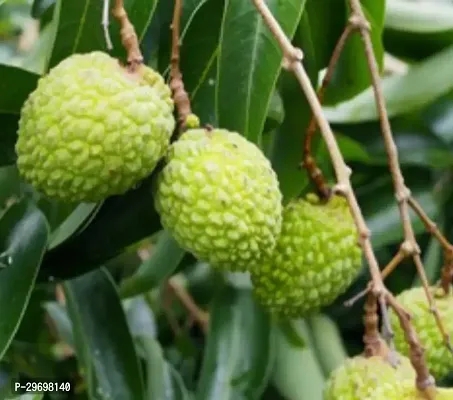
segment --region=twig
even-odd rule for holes
[[[127,13],[125,9],[123,0],[115,0],[115,6],[113,7],[112,14],[117,20],[120,24],[120,30],[121,40],[124,47],[127,53],[127,59],[128,65],[132,72],[134,72],[138,66],[143,63],[143,56],[140,50],[138,37],[133,26],[129,20]]]
[[[421,280],[430,308],[435,316],[436,322],[443,336],[448,349],[452,349],[449,339],[429,288],[429,284],[420,256],[420,250],[416,240],[409,213],[409,200],[412,194],[405,184],[401,169],[399,164],[398,151],[393,137],[379,75],[378,65],[374,53],[370,33],[370,26],[364,14],[359,0],[349,0],[352,13],[348,23],[356,26],[364,44],[365,53],[371,76],[372,85],[373,89],[383,137],[394,187],[396,198],[398,202],[400,217],[402,222],[404,234],[404,241],[402,246],[406,255],[412,257]]]
[[[110,0],[104,0],[103,7],[102,19],[101,24],[103,28],[104,36],[106,43],[107,49],[112,51],[113,47],[113,46],[110,35],[109,28],[108,29],[109,24],[110,2]]]
[[[253,0],[257,9],[261,14],[268,27],[278,42],[283,52],[284,62],[284,67],[292,72],[300,83],[301,87],[305,94],[310,105],[324,139],[331,158],[338,182],[334,190],[343,194],[347,199],[359,236],[359,243],[368,262],[372,283],[371,291],[376,298],[386,295],[387,291],[383,283],[377,260],[372,247],[370,239],[370,232],[366,225],[365,221],[350,183],[350,176],[351,172],[350,168],[346,165],[333,133],[329,124],[323,113],[322,108],[319,102],[315,91],[312,86],[309,78],[301,62],[303,55],[302,51],[293,46],[272,14],[263,0]],[[386,308],[381,311],[386,314]],[[392,329],[388,327],[389,332]]]
[[[425,226],[426,230],[439,241],[444,250],[444,267],[442,271],[441,278],[441,285],[446,295],[450,292],[450,288],[453,276],[453,246],[446,238],[438,228],[436,224],[430,219],[421,206],[415,199],[411,196],[408,200],[409,205],[419,217]]]
[[[315,185],[318,193],[322,198],[326,199],[330,197],[331,191],[327,184],[322,172],[318,166],[311,152],[313,138],[316,133],[317,127],[317,121],[314,114],[312,113],[305,137],[303,149],[303,160],[302,165],[307,171],[312,181]],[[346,42],[353,30],[352,26],[348,25],[342,34],[336,45],[330,60],[327,70],[317,94],[319,102],[322,103],[324,98],[325,92],[332,78],[335,67],[345,46]]]
[[[177,110],[181,130],[184,130],[188,124],[188,117],[193,115],[191,108],[190,99],[184,87],[183,78],[180,69],[180,24],[182,13],[183,0],[175,0],[173,18],[171,27],[172,31],[172,46],[171,59],[170,82],[170,87],[173,93],[173,97]]]
[[[310,80],[301,62],[303,55],[302,51],[293,46],[263,0],[252,0],[283,51],[284,67],[293,73],[299,82],[305,94],[315,116],[329,152],[338,182],[335,189],[346,197],[359,234],[359,243],[367,260],[372,280],[371,293],[382,302],[386,300],[399,313],[401,324],[411,348],[411,360],[417,373],[417,385],[429,399],[434,382],[427,369],[423,354],[423,350],[417,340],[416,336],[409,319],[404,317],[407,313],[403,314],[404,310],[399,305],[384,285],[376,258],[370,240],[370,233],[367,227],[350,182],[351,171],[345,163],[329,124],[324,115],[314,89],[311,85]],[[362,36],[369,37],[365,42],[371,44],[368,32],[369,25],[362,12],[359,1],[351,0],[353,14],[349,22],[358,28]],[[377,66],[375,62],[372,72],[374,77],[373,82],[374,86],[378,85]],[[386,306],[382,310],[384,325],[389,323]],[[367,57],[374,57],[373,48],[367,45]],[[390,151],[396,150],[390,132],[390,141],[393,145],[394,149],[387,145]],[[405,223],[405,233],[410,234],[411,228]],[[381,108],[385,108],[381,97],[377,96]],[[405,199],[404,193],[398,191],[398,197]],[[404,208],[404,201],[400,201],[400,208]],[[391,332],[391,327],[386,327],[387,331]],[[404,186],[404,181],[398,183]]]
[[[411,317],[398,303],[392,294],[390,292],[387,297],[387,301],[396,313],[404,332],[406,340],[409,346],[409,356],[412,364],[416,372],[416,381],[417,387],[424,395],[427,400],[434,400],[436,397],[436,391],[435,380],[430,374],[424,359],[424,350],[419,342],[415,331],[411,323]]]
[[[204,333],[208,333],[209,321],[209,314],[198,307],[192,297],[184,287],[178,284],[177,284],[172,278],[168,280],[167,286],[170,291],[174,294],[189,313],[191,318],[192,318],[197,322]]]
[[[365,331],[363,339],[365,344],[365,353],[367,357],[382,355],[383,351],[383,345],[379,331],[379,320],[377,312],[377,298],[371,293],[370,293],[365,304],[365,312],[364,321]]]

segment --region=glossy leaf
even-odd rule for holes
[[[46,248],[48,236],[48,228],[45,218],[39,210],[24,200],[19,203],[12,205],[0,220],[0,313],[1,317],[0,322],[0,360],[1,360],[9,346],[18,328],[27,307],[36,279],[41,261]]]
[[[213,399],[235,399],[243,397],[251,399],[259,399],[268,379],[270,366],[272,361],[272,340],[269,316],[254,303],[250,290],[237,290],[230,287],[224,287],[215,300],[211,310],[211,318],[207,345],[203,360],[200,379],[198,383],[196,400]]]
[[[453,46],[413,66],[406,75],[398,75],[384,78],[382,82],[388,113],[391,117],[414,111],[426,105],[439,98],[453,89],[453,78],[451,74],[451,60],[453,56]],[[326,107],[325,112],[329,121],[337,123],[355,123],[378,119],[372,90],[368,89],[351,100],[334,107]]]
[[[58,333],[59,338],[69,345],[74,347],[74,340],[72,322],[65,307],[59,303],[55,302],[47,302],[44,306],[46,310],[53,322]]]
[[[56,0],[34,0],[33,3],[31,11],[31,15],[32,17],[37,19],[41,17],[48,9],[50,7],[56,3]]]
[[[100,269],[65,283],[64,288],[69,314],[72,321],[78,355],[85,371],[92,371],[94,375],[94,381],[88,380],[90,396],[118,399],[130,399],[137,400],[144,399],[144,391],[140,368],[132,339],[115,285],[106,270]]]
[[[103,7],[103,2],[95,0],[81,0],[77,1],[69,0],[58,0],[54,14],[54,18],[57,22],[55,26],[53,49],[47,62],[47,69],[51,68],[56,65],[65,58],[74,53],[84,53],[96,50],[106,51],[107,49],[103,29],[101,24]],[[153,0],[131,0],[124,3],[130,20],[134,27],[140,40],[142,39],[151,21],[157,2]],[[120,41],[118,25],[116,21],[112,21],[110,27],[113,46],[112,55],[117,56],[123,55],[124,51]]]
[[[0,121],[2,127],[0,133],[0,165],[7,165],[13,163],[16,157],[14,147],[16,141],[19,116],[22,106],[28,96],[36,87],[39,76],[33,73],[17,67],[4,65],[0,65]]]
[[[308,400],[322,400],[325,380],[321,367],[311,346],[297,347],[287,340],[286,335],[276,326],[276,361],[273,368],[272,377],[272,382],[281,394],[287,399]],[[299,334],[303,336],[306,343],[310,343],[309,331],[304,320],[298,320],[296,323],[298,328]]]
[[[45,281],[52,279],[65,279],[80,275],[97,267],[117,255],[126,247],[160,230],[161,228],[159,217],[153,206],[154,203],[150,179],[142,183],[140,187],[121,196],[114,196],[106,200],[102,205],[91,222],[78,234],[73,236],[58,246],[49,251],[46,255],[40,272],[39,281]]]
[[[219,125],[223,128],[239,132],[251,141],[259,144],[272,93],[281,69],[282,53],[252,2],[242,2],[226,0],[221,32],[216,85],[216,112]],[[305,4],[305,0],[287,0],[283,2],[276,0],[270,0],[267,4],[287,35],[292,39]]]
[[[223,0],[215,0],[203,3],[191,20],[190,24],[185,32],[181,50],[181,67],[184,74],[184,81],[185,87],[191,98],[193,112],[198,115],[203,124],[211,124],[217,127],[217,122],[215,114],[215,85],[217,70],[218,43],[219,39],[223,13]]]
[[[374,199],[370,198],[363,209],[368,227],[372,233],[372,242],[375,247],[379,247],[384,245],[402,240],[403,236],[401,223],[398,206],[393,196],[389,193],[378,197],[374,194]],[[422,206],[431,219],[436,217],[438,210],[432,194],[430,190],[423,191],[419,190],[414,190],[413,195]],[[411,214],[411,220],[416,234],[420,233],[424,231],[423,223],[413,214]],[[371,207],[366,206],[369,204]]]
[[[308,318],[307,321],[310,331],[314,351],[326,377],[328,377],[337,367],[341,366],[348,357],[347,353],[342,340],[340,331],[334,321],[327,316],[322,314],[318,314]]]
[[[190,400],[191,398],[188,391],[185,387],[181,377],[164,358],[162,348],[156,340],[148,336],[143,336],[138,338],[138,342],[145,355],[147,367],[147,387],[146,398],[149,400]]]
[[[122,297],[130,297],[151,290],[159,285],[175,271],[185,254],[185,250],[181,248],[173,237],[166,230],[159,237],[157,245],[153,249],[152,253],[149,259],[143,262],[133,276],[127,279],[122,283],[120,291]]]
[[[88,221],[90,221],[93,215],[99,209],[99,205],[92,203],[82,203],[76,207],[72,213],[64,220],[52,234],[50,241],[49,247],[50,249],[62,243],[75,233],[81,226]]]
[[[369,69],[362,40],[357,32],[349,37],[336,67],[334,75],[330,84],[326,92],[325,104],[334,104],[349,99],[369,87],[371,83]],[[382,33],[384,24],[385,8],[385,1],[361,0],[362,8],[371,26],[370,34],[372,41],[374,53],[381,70],[383,63],[384,50],[382,42]],[[350,15],[349,10],[345,12],[345,24]]]

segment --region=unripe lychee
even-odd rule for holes
[[[425,351],[425,358],[428,368],[433,376],[437,379],[441,379],[447,375],[453,370],[453,356],[447,348],[433,314],[430,310],[424,289],[421,286],[404,291],[397,296],[397,300],[401,306],[405,308],[412,316],[411,322]],[[453,335],[453,294],[442,297],[436,295],[443,294],[442,290],[431,288],[435,302],[437,308],[444,326],[448,334]],[[409,347],[406,341],[398,319],[394,312],[391,312],[391,320],[395,335],[395,347],[402,353],[407,355],[409,351]]]
[[[386,391],[382,388],[378,387],[366,400],[426,400],[426,396],[415,387],[415,382],[412,378],[411,380],[405,380],[400,382],[400,384],[395,387],[393,392]],[[435,388],[435,400],[453,400],[453,389],[449,388]]]
[[[366,358],[362,356],[358,356],[349,359],[342,365],[333,371],[326,385],[324,393],[324,400],[368,400],[378,388],[381,395],[388,395],[386,399],[390,399],[394,391],[398,389],[402,380],[410,380],[415,381],[415,373],[409,360],[405,357],[399,356],[398,359],[399,364],[395,367],[383,358],[379,356]]]
[[[252,278],[255,295],[259,302],[276,314],[291,317],[301,317],[333,302],[339,295],[343,293],[357,276],[361,268],[361,250],[357,242],[357,232],[345,198],[335,195],[324,205],[315,194],[309,194],[306,199],[293,200],[284,208],[283,215],[282,231],[270,262],[253,271]]]
[[[18,158],[17,162],[20,173],[38,190],[52,198],[73,202],[94,202],[115,194],[122,194],[150,174],[167,149],[175,124],[171,91],[158,73],[145,66],[140,67],[133,73],[120,66],[118,61],[101,51],[85,54],[72,55],[61,62],[39,81],[38,86],[30,95],[22,108],[16,147]]]
[[[163,226],[170,231],[181,246],[203,261],[209,262],[212,266],[237,271],[250,270],[271,254],[281,229],[282,199],[277,178],[269,162],[258,147],[237,133],[221,129],[208,130],[202,129],[192,129],[184,133],[181,138],[170,146],[166,165],[160,174],[156,196],[156,207],[160,215]]]

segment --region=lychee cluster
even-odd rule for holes
[[[72,55],[64,60],[38,81],[38,87],[30,95],[22,108],[16,147],[18,168],[21,174],[38,190],[52,198],[72,202],[95,202],[115,194],[122,194],[151,173],[167,149],[175,124],[171,91],[158,73],[147,67],[143,66],[133,73],[122,67],[115,59],[104,53],[96,52]]]
[[[312,194],[305,199],[292,200],[284,209],[282,231],[271,259],[260,268],[251,272],[256,297],[265,306],[277,314],[293,317],[301,317],[333,302],[339,295],[343,293],[357,276],[361,268],[361,251],[357,241],[357,232],[345,198],[335,195],[330,198],[326,204],[322,203],[316,195]]]

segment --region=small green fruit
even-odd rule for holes
[[[425,350],[425,358],[429,369],[432,375],[437,379],[442,379],[453,370],[453,356],[445,345],[440,331],[436,323],[434,316],[430,311],[427,299],[423,287],[418,287],[404,291],[397,296],[398,301],[412,316],[412,323],[421,343]],[[444,297],[436,296],[437,289],[432,288],[436,306],[448,334],[453,335],[453,295],[451,294]],[[406,341],[398,319],[394,312],[391,312],[391,321],[395,335],[395,347],[402,353],[407,355],[409,351],[409,347]],[[437,293],[441,292],[440,288]]]
[[[253,271],[252,278],[255,295],[259,302],[276,314],[291,317],[301,317],[333,302],[339,295],[343,293],[357,276],[361,268],[361,250],[357,243],[357,231],[345,199],[335,195],[324,205],[315,194],[309,194],[307,198],[292,201],[284,208],[283,217],[282,232],[278,240],[277,246],[272,257],[272,261]]]
[[[16,147],[18,168],[22,176],[38,190],[52,198],[72,202],[95,202],[115,194],[122,194],[150,174],[167,149],[175,124],[171,91],[158,73],[143,65],[134,74],[121,67],[117,60],[102,52],[73,55],[64,60],[38,81],[38,87],[30,95],[22,108]]]
[[[327,382],[324,394],[324,400],[370,400],[377,389],[381,395],[389,397],[376,398],[376,400],[393,399],[393,394],[395,390],[400,390],[401,381],[408,380],[415,381],[415,373],[409,360],[405,357],[399,356],[399,365],[395,368],[388,362],[383,357],[377,356],[366,358],[362,356],[358,356],[348,360],[334,371]]]
[[[156,197],[156,207],[160,215],[163,226],[169,230],[181,246],[191,252],[198,258],[209,263],[215,267],[238,271],[249,270],[262,263],[263,259],[271,254],[281,229],[282,199],[277,178],[269,162],[259,148],[237,133],[221,129],[209,131],[202,129],[192,129],[184,133],[179,140],[173,143],[169,149],[166,165],[160,174]]]

